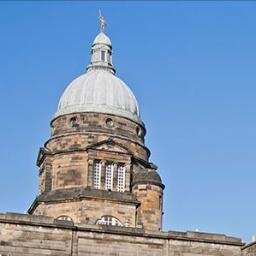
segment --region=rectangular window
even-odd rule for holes
[[[118,168],[117,172],[118,170],[117,181],[117,191],[122,192],[126,191],[125,190],[125,167],[121,165],[119,166],[118,167]]]
[[[113,165],[111,164],[106,164],[105,177],[105,189],[108,190],[112,190],[113,178]]]
[[[101,51],[101,61],[105,61],[105,51]]]
[[[111,52],[109,51],[107,51],[107,59],[108,63],[112,64],[110,63],[112,63],[111,60]]]
[[[99,189],[100,189],[101,173],[101,165],[99,161],[98,161],[94,163],[93,168],[93,182],[94,188]]]

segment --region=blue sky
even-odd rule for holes
[[[159,171],[166,186],[164,198],[164,230],[196,230],[220,233],[241,237],[245,241],[250,241],[252,235],[256,234],[255,225],[256,207],[255,200],[256,188],[255,184],[256,124],[256,71],[256,35],[255,31],[256,15],[256,2],[206,2],[201,1],[169,2],[57,2],[0,2],[0,72],[1,76],[0,89],[1,142],[0,153],[1,164],[0,195],[0,212],[25,212],[35,198],[38,188],[38,172],[35,162],[39,148],[50,136],[49,123],[56,109],[59,97],[67,85],[75,78],[84,72],[89,60],[90,46],[99,29],[97,17],[99,7],[106,18],[108,24],[106,32],[111,38],[114,50],[113,60],[118,76],[126,82],[136,95],[147,130],[146,143],[152,152],[151,161],[158,165]]]

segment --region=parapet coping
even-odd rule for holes
[[[74,224],[72,221],[58,220],[51,217],[36,215],[23,214],[17,213],[0,213],[0,223],[16,224],[21,225],[35,226],[39,226],[49,228],[69,229],[70,230],[82,232],[92,232],[113,234],[131,236],[137,236],[151,238],[155,238],[169,240],[177,240],[198,242],[238,246],[241,247],[245,245],[240,238],[233,237],[222,234],[209,233],[189,231],[184,232],[176,231],[170,231],[166,232],[160,231],[153,231],[145,230],[142,228],[120,227],[114,226],[97,225],[79,224]]]
[[[242,250],[246,249],[247,248],[255,245],[256,247],[256,241],[252,241],[254,242],[250,242],[250,243],[243,246]]]

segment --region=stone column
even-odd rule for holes
[[[113,168],[113,189],[111,190],[116,191],[117,191],[117,186],[118,172],[118,164],[116,163],[112,164],[114,165]]]
[[[93,187],[93,174],[94,176],[93,171],[93,161],[94,160],[90,159],[88,161],[88,181],[87,179],[88,185],[89,187]]]
[[[100,187],[101,189],[105,189],[105,175],[106,161],[102,160],[101,163],[101,183]]]
[[[131,164],[129,163],[125,165],[125,191],[130,192],[131,190]]]
[[[50,163],[46,163],[45,166],[45,192],[48,192],[52,190],[52,165]]]

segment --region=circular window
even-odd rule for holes
[[[108,127],[113,127],[113,123],[114,124],[112,119],[111,118],[107,118],[106,121],[107,128]]]

